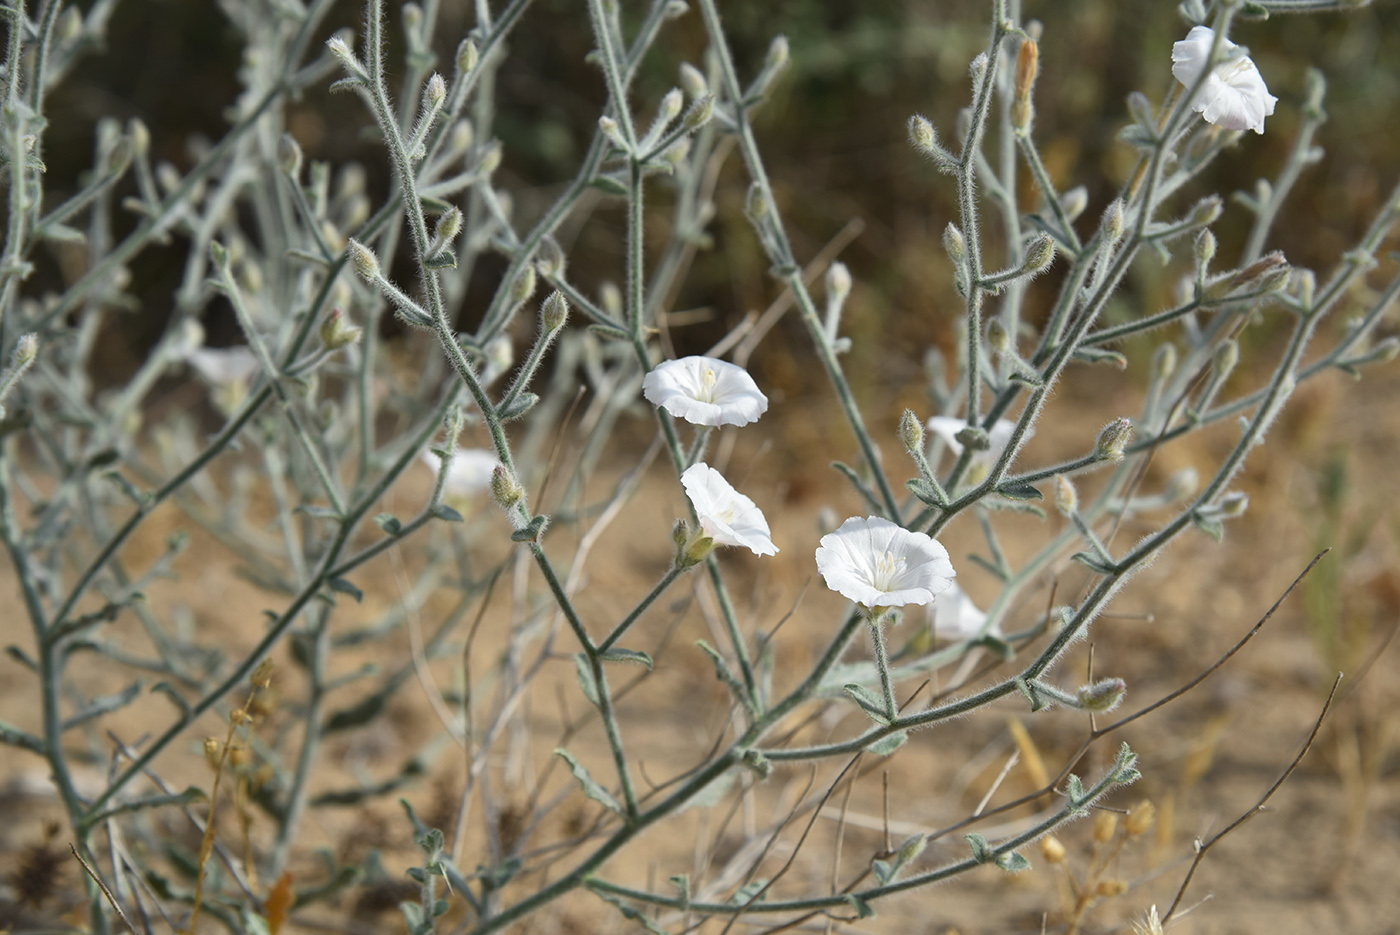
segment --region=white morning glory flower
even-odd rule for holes
[[[1220,60],[1213,67],[1193,104],[1193,110],[1200,113],[1205,120],[1229,130],[1250,130],[1263,134],[1264,118],[1274,113],[1277,98],[1269,94],[1261,75],[1245,49],[1225,38],[1220,44]],[[1196,26],[1191,29],[1186,39],[1172,45],[1173,75],[1188,88],[1194,85],[1207,66],[1216,35],[1210,27]]]
[[[210,348],[198,347],[188,350],[182,358],[209,383],[215,386],[224,386],[247,383],[260,366],[256,356],[245,344],[226,348]]]
[[[988,433],[990,446],[987,450],[974,452],[970,462],[966,480],[970,483],[976,483],[982,480],[999,459],[1007,446],[1015,429],[1015,422],[1002,419],[996,421]],[[927,429],[942,438],[955,458],[960,457],[964,447],[955,436],[969,425],[966,421],[954,417],[934,416],[927,423]],[[1033,429],[1028,431],[1025,437],[1029,438],[1034,433]]]
[[[644,377],[643,392],[646,399],[674,416],[699,425],[719,426],[727,424],[741,426],[757,420],[767,409],[768,401],[746,370],[734,364],[708,357],[692,356],[660,363]]]
[[[741,546],[749,549],[758,555],[773,555],[779,551],[772,541],[769,527],[762,512],[751,499],[735,490],[720,473],[703,462],[699,462],[686,469],[681,475],[681,482],[695,510],[704,533],[718,545]]]
[[[979,637],[988,615],[975,605],[969,596],[955,583],[939,594],[930,609],[930,618],[936,638],[953,641],[973,639]],[[998,625],[992,627],[987,633],[992,636],[1002,636]]]
[[[851,517],[837,530],[823,537],[816,552],[817,566],[829,588],[868,608],[899,606],[910,604],[928,604],[951,586],[956,573],[943,546],[926,534],[907,530],[881,517]]]
[[[493,471],[500,463],[495,453],[490,450],[460,447],[455,450],[443,490],[446,495],[456,498],[470,497],[486,491],[490,488]],[[431,450],[424,450],[419,459],[436,471],[441,468],[442,461]]]

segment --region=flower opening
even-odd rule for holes
[[[956,573],[943,546],[925,534],[908,530],[880,517],[851,517],[837,530],[823,537],[816,554],[818,568],[829,588],[868,608],[930,603],[939,594],[951,587]]]
[[[1192,106],[1206,121],[1228,130],[1264,132],[1264,118],[1274,113],[1277,98],[1269,93],[1261,75],[1245,49],[1227,39],[1220,41],[1220,60],[1214,63]],[[1172,50],[1173,74],[1184,86],[1193,87],[1210,63],[1211,51],[1215,41],[1215,31],[1205,26],[1194,26],[1185,40],[1175,43]]]
[[[674,416],[695,424],[712,426],[731,425],[741,426],[757,420],[767,409],[768,401],[746,370],[734,364],[708,357],[693,356],[663,362],[647,374],[643,382],[643,393],[646,399]]]
[[[695,510],[705,535],[720,545],[746,547],[758,555],[773,555],[779,551],[772,541],[769,526],[762,512],[751,499],[735,490],[718,471],[701,462],[686,469],[681,476],[681,482]]]

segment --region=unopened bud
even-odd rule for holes
[[[745,210],[750,220],[756,222],[765,218],[769,213],[771,207],[762,187],[759,183],[753,182],[747,192]]]
[[[1223,203],[1218,195],[1211,195],[1200,200],[1192,209],[1189,218],[1190,224],[1195,227],[1202,227],[1207,226],[1215,222],[1221,214],[1223,209]]]
[[[1249,496],[1242,492],[1231,492],[1223,496],[1217,503],[1217,508],[1221,517],[1226,518],[1238,518],[1244,515],[1247,510],[1249,502]]]
[[[688,524],[684,517],[676,520],[672,527],[671,536],[672,541],[675,548],[675,554],[678,561],[684,554],[684,550],[689,538],[690,533]]]
[[[425,104],[431,108],[436,108],[441,106],[445,100],[447,93],[446,83],[441,74],[434,73],[428,81],[424,91]]]
[[[15,346],[13,358],[13,367],[27,367],[36,359],[39,347],[39,340],[36,333],[26,333],[19,337]]]
[[[696,100],[684,117],[684,125],[687,130],[695,130],[709,122],[713,115],[714,103],[714,95],[706,94]]]
[[[213,737],[208,737],[203,742],[203,750],[208,766],[217,773],[222,768],[223,746],[221,741]]]
[[[463,221],[463,216],[460,209],[454,206],[447,211],[440,215],[435,225],[434,238],[444,246],[450,243],[460,231]]]
[[[479,60],[479,51],[474,41],[469,38],[463,40],[459,45],[456,52],[455,61],[456,66],[463,75],[470,73],[476,68]]]
[[[1129,812],[1124,823],[1127,834],[1136,837],[1151,829],[1155,821],[1156,810],[1154,805],[1151,801],[1143,800],[1133,807]]]
[[[498,375],[509,369],[514,361],[513,346],[509,337],[504,334],[498,334],[487,342],[483,350],[487,365],[486,372]]]
[[[350,73],[363,76],[364,70],[343,35],[337,34],[325,42],[327,48],[342,64]]]
[[[1098,460],[1115,462],[1123,460],[1126,447],[1133,437],[1133,428],[1131,420],[1125,417],[1114,420],[1106,425],[1099,435],[1096,444],[1095,455]]]
[[[498,464],[493,471],[490,483],[490,492],[493,499],[504,509],[509,510],[523,501],[525,494],[524,489],[511,473],[502,465]]]
[[[210,257],[216,268],[222,269],[230,263],[229,251],[220,241],[212,240],[209,246]]]
[[[1121,199],[1114,199],[1106,208],[1103,215],[1102,228],[1106,239],[1111,242],[1116,242],[1123,232],[1125,227],[1124,205]]]
[[[775,70],[783,68],[788,64],[790,57],[789,43],[786,37],[778,34],[771,42],[765,60],[764,67],[768,70]]]
[[[498,168],[502,160],[502,147],[499,140],[493,140],[483,147],[477,164],[475,168],[476,173],[483,176],[489,176]]]
[[[553,291],[542,304],[540,312],[542,328],[547,333],[552,333],[562,328],[567,319],[569,307],[566,297],[559,291]]]
[[[1054,504],[1059,513],[1067,517],[1075,514],[1078,510],[1078,498],[1076,489],[1070,480],[1058,474],[1055,478]]]
[[[1240,355],[1238,341],[1231,339],[1225,341],[1215,353],[1213,360],[1214,371],[1217,379],[1222,380],[1228,377],[1238,363]]]
[[[463,119],[455,123],[450,130],[447,145],[450,152],[458,154],[466,153],[474,140],[474,130],[471,121]]]
[[[1049,267],[1055,258],[1055,248],[1053,239],[1047,234],[1042,233],[1028,246],[1026,256],[1021,269],[1023,273],[1030,274],[1038,273]]]
[[[1058,864],[1064,862],[1066,855],[1066,850],[1063,844],[1053,835],[1048,835],[1040,840],[1039,844],[1042,856],[1048,864]]]
[[[999,318],[992,318],[989,322],[987,328],[987,338],[989,346],[998,354],[1005,354],[1011,349],[1011,342],[1010,335],[1005,326]]]
[[[1194,249],[1197,267],[1202,270],[1206,269],[1216,254],[1217,248],[1217,240],[1213,232],[1204,228],[1196,238]]]
[[[149,130],[145,122],[138,118],[133,118],[128,121],[127,128],[127,136],[130,142],[132,152],[137,155],[144,155],[149,151],[150,141],[150,135]]]
[[[1173,502],[1180,502],[1192,496],[1199,488],[1200,481],[1199,474],[1195,468],[1188,467],[1174,473],[1169,477],[1165,493],[1167,498]]]
[[[373,281],[379,279],[381,274],[378,260],[374,253],[363,244],[352,238],[347,243],[347,249],[351,263],[362,278]]]
[[[413,2],[404,3],[401,9],[401,21],[405,30],[409,32],[416,32],[421,27],[423,20],[423,14],[420,6]]]
[[[1388,336],[1375,344],[1370,355],[1374,362],[1389,362],[1395,360],[1400,354],[1400,337],[1394,336]]]
[[[350,322],[340,308],[333,308],[327,315],[319,330],[320,339],[327,350],[334,351],[357,343],[361,337],[364,329]]]
[[[679,78],[681,86],[692,100],[696,100],[709,94],[709,89],[705,77],[699,70],[689,63],[683,62],[679,69]]]
[[[966,251],[965,240],[962,233],[954,223],[950,222],[944,230],[943,243],[946,251],[955,265],[961,265],[965,259]]]
[[[659,105],[657,119],[661,124],[668,124],[680,114],[684,101],[682,91],[678,88],[673,88],[664,95]]]
[[[910,142],[916,148],[926,153],[932,151],[937,145],[937,136],[934,128],[930,121],[920,115],[914,115],[909,118],[908,127]]]
[[[1109,811],[1097,811],[1093,825],[1092,837],[1095,842],[1102,844],[1109,842],[1116,832],[1118,820],[1117,814]]]
[[[599,301],[603,308],[610,316],[617,318],[622,314],[623,308],[622,294],[617,284],[609,280],[599,284]]]
[[[1293,277],[1299,301],[1305,309],[1310,309],[1313,304],[1316,282],[1315,274],[1309,269],[1298,269]]]
[[[1110,880],[1103,880],[1096,886],[1094,892],[1097,897],[1106,899],[1121,895],[1128,891],[1128,883],[1120,879],[1114,879]]]
[[[969,73],[975,82],[980,82],[986,73],[989,60],[986,51],[978,53],[970,63],[969,68]]]
[[[716,544],[712,537],[705,535],[702,531],[695,534],[686,544],[683,555],[679,563],[682,568],[688,568],[705,560],[715,550]]]
[[[541,241],[536,255],[535,264],[537,270],[541,276],[548,280],[558,280],[563,279],[566,268],[566,258],[557,240],[551,235],[546,235]]]
[[[1088,206],[1088,196],[1087,187],[1080,185],[1065,193],[1060,198],[1060,205],[1067,218],[1072,221],[1079,217]]]
[[[534,293],[536,289],[536,277],[534,267],[526,264],[512,284],[510,297],[512,305],[518,305],[528,300]]]
[[[1178,357],[1174,344],[1163,344],[1157,348],[1152,357],[1152,372],[1154,380],[1164,380],[1170,377],[1176,369]]]
[[[601,116],[598,121],[599,130],[606,136],[613,146],[626,152],[631,150],[621,132],[620,127],[614,118],[607,116]]]
[[[296,139],[289,133],[284,133],[279,140],[277,152],[279,169],[285,175],[294,180],[298,178],[303,164],[303,153]]]
[[[1037,75],[1038,67],[1038,45],[1033,39],[1023,41],[1018,51],[1014,84],[1014,94],[1010,115],[1013,128],[1020,133],[1027,133],[1033,120],[1034,109],[1031,97],[1031,91]]]
[[[83,16],[76,6],[68,6],[61,14],[55,26],[55,33],[60,43],[68,43],[78,38],[82,33],[84,25]]]
[[[828,302],[838,307],[844,305],[852,287],[852,278],[848,268],[844,263],[835,262],[828,268],[825,278],[825,287]]]
[[[1080,687],[1076,693],[1081,709],[1097,713],[1104,713],[1114,710],[1122,701],[1126,693],[1126,683],[1121,678],[1108,678]],[[1096,825],[1096,840],[1098,830]]]
[[[903,414],[898,429],[900,439],[907,451],[912,455],[923,453],[924,441],[924,430],[921,422],[910,409],[906,409]]]

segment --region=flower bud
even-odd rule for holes
[[[553,333],[562,328],[567,319],[569,307],[567,300],[563,294],[556,290],[551,293],[542,304],[540,312],[542,328],[547,333]]]
[[[401,21],[406,32],[416,33],[422,25],[423,15],[421,8],[417,3],[409,2],[404,4],[401,9]]]
[[[1199,488],[1199,474],[1195,468],[1189,467],[1173,473],[1168,480],[1165,495],[1172,502],[1180,502],[1194,495]]]
[[[1098,437],[1096,444],[1095,455],[1098,460],[1115,462],[1123,460],[1124,450],[1133,437],[1133,428],[1131,420],[1125,417],[1117,419],[1105,426]]]
[[[358,76],[364,76],[364,69],[354,54],[345,38],[340,34],[336,34],[326,41],[326,47],[342,64],[345,69],[352,74]]]
[[[458,46],[455,57],[455,65],[462,75],[466,75],[475,69],[479,60],[479,51],[474,41],[469,38],[463,40]]]
[[[27,367],[36,359],[39,346],[39,340],[37,334],[32,332],[21,335],[16,342],[13,358],[13,367]]]
[[[931,122],[921,115],[914,115],[909,118],[908,127],[910,142],[915,148],[927,153],[933,150],[937,145],[937,137],[936,132]]]
[[[1221,215],[1223,208],[1222,201],[1218,195],[1210,195],[1200,200],[1192,209],[1189,219],[1191,225],[1195,227],[1203,227],[1214,223]]]
[[[769,213],[771,207],[762,187],[759,183],[753,182],[747,192],[745,210],[747,216],[753,223],[765,218]]]
[[[551,235],[546,235],[541,241],[536,254],[535,266],[540,275],[547,280],[560,280],[564,278],[566,267],[566,258],[557,240]]]
[[[1128,885],[1126,881],[1119,879],[1103,880],[1096,886],[1094,892],[1097,897],[1102,898],[1110,898],[1121,895],[1128,891]]]
[[[1025,259],[1021,268],[1024,274],[1033,274],[1041,272],[1050,266],[1054,259],[1055,253],[1054,241],[1048,234],[1040,233],[1028,247]]]
[[[924,430],[921,422],[910,409],[905,409],[898,429],[900,439],[909,453],[913,455],[922,453],[924,445]]]
[[[1081,185],[1076,187],[1060,196],[1060,205],[1067,218],[1072,221],[1078,218],[1088,206],[1088,195],[1086,187]]]
[[[680,114],[684,101],[682,91],[678,88],[673,88],[664,95],[658,107],[657,122],[663,124],[668,124]]]
[[[986,73],[989,61],[987,53],[983,51],[973,58],[969,66],[969,72],[975,83],[980,82]]]
[[[1213,363],[1216,378],[1223,381],[1233,370],[1238,363],[1240,355],[1238,342],[1232,339],[1223,342],[1214,354]]]
[[[621,292],[616,283],[609,281],[605,281],[599,285],[599,301],[603,308],[610,316],[617,318],[621,316],[623,309],[623,301]]]
[[[682,62],[679,71],[679,78],[681,86],[692,100],[697,100],[709,94],[709,89],[705,77],[699,70],[687,62]]]
[[[483,376],[483,381],[488,383],[486,375],[498,376],[510,368],[514,362],[513,346],[509,337],[504,334],[498,334],[487,342],[483,350],[486,366]]]
[[[358,343],[363,333],[362,328],[349,322],[341,308],[333,308],[326,316],[319,330],[320,339],[327,350],[334,351]]]
[[[1101,810],[1096,813],[1092,831],[1092,839],[1099,844],[1109,843],[1116,831],[1119,816],[1114,812]]]
[[[1056,475],[1055,480],[1054,503],[1056,508],[1062,515],[1067,517],[1072,515],[1078,511],[1078,500],[1077,491],[1070,480],[1061,475]]]
[[[1022,42],[1018,51],[1014,81],[1014,94],[1011,111],[1011,122],[1014,129],[1019,132],[1024,133],[1028,131],[1032,121],[1034,112],[1031,96],[1031,91],[1038,72],[1038,46],[1035,40],[1028,39]]]
[[[294,180],[298,178],[303,164],[303,153],[296,139],[289,133],[284,133],[279,140],[277,154],[279,169],[285,175]]]
[[[696,100],[684,117],[684,126],[686,130],[693,130],[698,129],[708,123],[713,116],[714,104],[714,95],[706,94]]]
[[[457,154],[465,153],[470,147],[474,140],[474,131],[472,123],[468,120],[464,119],[455,123],[450,130],[447,145],[450,152]]]
[[[1114,710],[1122,701],[1126,693],[1126,683],[1121,678],[1108,678],[1078,688],[1077,696],[1081,709],[1097,713],[1104,713]]]
[[[783,68],[788,64],[790,57],[789,43],[785,35],[777,35],[771,42],[766,56],[764,66],[766,70],[775,70]]]
[[[683,556],[678,564],[683,568],[688,568],[705,560],[716,548],[715,540],[699,532],[688,541],[685,547]]]
[[[961,265],[965,259],[966,251],[965,240],[962,233],[955,224],[950,221],[944,231],[943,242],[946,251],[955,265]]]
[[[381,275],[379,263],[374,253],[368,248],[357,240],[351,238],[346,246],[352,264],[361,277],[368,280],[378,280]]]
[[[434,73],[425,86],[424,97],[425,104],[430,108],[438,108],[444,103],[447,93],[446,83],[441,74]]]
[[[223,745],[221,741],[213,737],[207,737],[203,742],[203,750],[208,766],[217,773],[222,767]]]
[[[1177,351],[1173,344],[1168,343],[1159,346],[1153,355],[1151,363],[1152,367],[1152,377],[1154,381],[1168,379],[1174,372],[1177,365]]]
[[[1114,199],[1106,208],[1103,215],[1102,226],[1105,238],[1110,242],[1116,242],[1123,232],[1125,227],[1124,205],[1121,199]]]
[[[510,297],[512,305],[518,305],[528,300],[536,290],[536,277],[534,267],[526,264],[512,284]]]
[[[676,550],[677,561],[683,556],[685,547],[690,535],[688,522],[683,518],[676,520],[672,527],[671,538]]]
[[[513,475],[502,465],[498,464],[493,471],[490,482],[490,493],[495,502],[504,509],[509,510],[524,501],[525,492],[523,488]]]
[[[55,27],[55,33],[60,43],[72,42],[81,36],[84,26],[83,14],[74,6],[67,6],[60,15]]]
[[[1150,830],[1155,821],[1156,810],[1154,804],[1148,800],[1143,800],[1131,808],[1125,820],[1125,829],[1128,835],[1136,837]]]
[[[630,148],[621,132],[620,126],[614,118],[605,115],[599,118],[598,123],[599,130],[605,135],[614,147],[625,152],[629,152]]]
[[[149,151],[150,137],[148,126],[139,118],[133,118],[128,121],[127,128],[127,135],[133,153],[139,156],[144,155]]]
[[[499,140],[492,140],[482,148],[479,159],[474,170],[475,173],[481,176],[489,176],[498,168],[502,160],[502,147]]]
[[[1249,496],[1242,492],[1232,492],[1224,495],[1217,503],[1220,517],[1233,519],[1243,516],[1247,510],[1249,502]]]
[[[1217,240],[1214,234],[1208,229],[1203,229],[1197,237],[1194,246],[1195,258],[1198,269],[1203,270],[1207,268],[1214,257],[1217,249]]]
[[[1010,335],[1000,318],[992,318],[989,322],[987,328],[987,340],[992,350],[999,354],[1005,354],[1011,349],[1011,342]]]
[[[454,205],[447,211],[440,215],[435,225],[434,238],[444,247],[452,241],[460,231],[464,219],[461,210]]]
[[[849,295],[852,285],[852,278],[848,268],[844,263],[834,261],[828,269],[825,278],[825,285],[828,302],[839,307],[843,305]]]

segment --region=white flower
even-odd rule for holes
[[[816,553],[817,566],[829,588],[868,608],[931,603],[939,593],[951,588],[956,573],[943,546],[925,534],[907,530],[881,517],[852,517],[834,532],[823,537]]]
[[[1207,121],[1226,129],[1240,131],[1249,129],[1261,134],[1264,130],[1264,118],[1274,113],[1277,98],[1269,94],[1261,75],[1245,49],[1226,39],[1220,42],[1220,61],[1215,63],[1192,106]],[[1197,26],[1191,29],[1186,39],[1172,45],[1173,74],[1181,83],[1189,88],[1199,80],[1208,63],[1215,35],[1211,27]]]
[[[757,420],[767,409],[769,401],[743,367],[713,358],[694,356],[659,363],[643,380],[643,392],[646,399],[671,414],[695,424],[717,426],[729,424],[741,426]]]
[[[988,434],[990,446],[987,450],[974,452],[970,460],[967,482],[976,483],[983,479],[1000,458],[1008,444],[1015,429],[1015,423],[1004,419],[996,421]],[[928,420],[927,428],[945,441],[954,457],[961,457],[964,447],[955,436],[969,425],[966,421],[955,417],[935,416]],[[1033,429],[1026,432],[1025,439],[1034,434]]]
[[[460,498],[473,496],[489,489],[493,472],[500,462],[493,451],[470,448],[457,448],[454,453],[448,474],[444,483],[444,491],[447,495]],[[436,470],[440,469],[442,461],[431,450],[425,450],[420,456],[421,461]]]
[[[938,595],[930,610],[930,617],[935,637],[951,641],[976,639],[981,633],[988,615],[975,605],[969,596],[954,582],[950,587]],[[991,628],[988,633],[993,636],[1001,636],[999,625]]]
[[[183,359],[207,381],[215,386],[224,386],[247,383],[260,366],[256,355],[246,346],[239,345],[226,348],[208,348],[198,347],[188,350]]]
[[[695,510],[704,533],[720,545],[747,547],[757,555],[772,555],[779,551],[772,541],[769,527],[762,512],[751,499],[735,490],[718,471],[701,462],[686,469],[681,476],[681,482]]]

